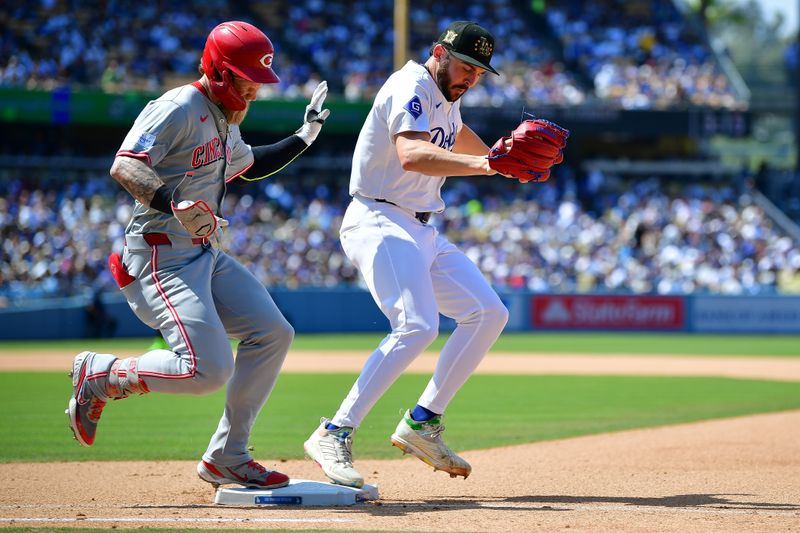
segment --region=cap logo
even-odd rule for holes
[[[442,39],[441,42],[445,44],[453,45],[454,40],[458,36],[457,32],[448,29],[445,35]]]
[[[493,51],[493,47],[492,43],[488,41],[485,37],[481,36],[475,42],[474,46],[474,50],[481,55],[486,57],[490,57]]]
[[[270,53],[268,53],[261,57],[259,61],[264,68],[270,68],[272,64],[274,54]]]

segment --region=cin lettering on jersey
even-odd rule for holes
[[[225,151],[219,137],[215,137],[204,143],[194,148],[192,155],[192,168],[197,168],[211,164],[225,157]]]
[[[441,148],[451,151],[455,143],[455,124],[450,122],[450,131],[446,136],[443,127],[437,127],[430,130],[431,136],[431,143],[438,145]]]

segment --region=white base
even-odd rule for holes
[[[358,488],[316,481],[297,479],[292,479],[288,486],[276,489],[228,488],[219,488],[216,493],[215,503],[222,505],[244,505],[248,506],[271,505],[328,506],[350,506],[360,502],[379,499],[378,486],[368,485]]]

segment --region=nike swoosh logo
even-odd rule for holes
[[[229,468],[225,469],[234,477],[240,481],[245,482],[249,479],[245,476],[241,476],[236,473]]]
[[[441,102],[439,103],[437,103],[435,107],[437,109],[441,106]]]
[[[205,122],[208,118],[208,115],[203,115],[205,116],[201,116],[200,119],[201,122]]]

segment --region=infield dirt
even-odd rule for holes
[[[466,481],[435,472],[414,458],[358,461],[359,468],[381,491],[381,501],[347,508],[223,508],[213,505],[213,489],[195,476],[195,462],[154,462],[20,463],[0,464],[0,526],[117,528],[142,527],[375,530],[396,531],[548,531],[568,529],[586,531],[788,531],[800,528],[800,411],[795,411],[598,435],[464,453],[474,472]],[[585,356],[579,355],[536,356],[492,354],[481,366],[481,372],[676,375],[709,375],[800,380],[800,361],[780,359]],[[285,371],[316,371],[330,367],[331,354],[291,353]],[[308,461],[271,462],[264,456],[257,459],[296,478],[325,480],[319,469]],[[0,354],[0,370],[31,370],[33,360],[43,370],[39,356],[26,353],[27,368],[15,357]],[[68,367],[73,353],[46,356],[56,369]],[[427,372],[435,357],[425,355],[413,370]],[[338,358],[336,371],[353,370],[347,360]]]
[[[550,354],[545,353],[529,354],[493,352],[483,360],[476,372],[496,374],[536,374],[706,376],[777,380],[800,381],[800,358],[779,357],[659,356],[640,354],[608,355],[568,354],[564,353]],[[355,354],[351,351],[326,351],[322,352],[304,351],[291,351],[283,367],[283,372],[306,372],[310,373],[341,372],[359,372],[366,357],[365,353]],[[60,371],[70,369],[75,353],[71,351],[51,351],[44,352],[27,352],[19,354],[0,352],[0,371]],[[407,372],[431,373],[436,365],[437,353],[424,353],[411,364]],[[140,353],[119,352],[118,357],[136,356]]]

